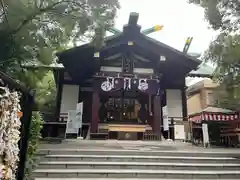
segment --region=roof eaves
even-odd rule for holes
[[[185,57],[185,58],[193,60],[195,62],[200,65],[202,62],[202,61],[194,57],[187,55],[187,54],[176,49],[163,43],[148,36],[144,36],[145,38],[160,46],[161,46],[170,50],[181,56]]]
[[[88,48],[93,47],[92,43],[87,43],[85,44],[71,48],[60,52],[57,52],[56,55],[58,58],[63,55],[67,54],[71,52],[77,51],[79,49]],[[118,35],[114,35],[106,37],[104,39],[105,43],[107,41],[113,40],[113,39],[118,37],[122,34],[116,34]]]
[[[212,78],[213,76],[214,75],[202,74],[196,74],[192,73],[194,74],[190,73],[186,76],[188,77],[192,77],[195,78],[193,77],[204,78]]]
[[[192,77],[196,76],[205,77],[203,76],[208,77],[212,77],[214,72],[214,68],[205,63],[201,63],[203,64],[200,64],[197,70],[192,70],[189,74],[189,76],[193,76]]]

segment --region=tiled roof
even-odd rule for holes
[[[220,108],[216,107],[207,107],[207,108],[202,110],[202,112],[208,112],[219,113],[217,112],[222,113],[233,113],[234,111],[227,109]]]
[[[200,111],[196,112],[194,112],[188,115],[192,116],[196,114],[205,113],[203,112],[208,113],[218,113],[231,114],[236,112],[228,109],[227,109],[215,107],[209,106],[211,107],[208,107]]]
[[[214,72],[214,68],[209,65],[205,63],[202,63],[198,68],[197,70],[194,70],[189,73],[189,76],[192,77],[211,77]]]
[[[189,114],[189,116],[193,116],[198,115],[202,113],[213,113],[228,114],[232,114],[236,112],[228,109],[227,109],[215,107],[208,107],[202,110],[197,112],[193,112]]]

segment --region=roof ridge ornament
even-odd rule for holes
[[[139,15],[139,13],[133,12],[131,12],[129,18],[128,25],[131,25],[136,26],[138,21]]]
[[[187,53],[189,49],[193,39],[193,37],[188,37],[185,43],[183,50],[184,53]]]
[[[130,14],[128,23],[125,27],[133,26],[131,27],[136,26],[137,28],[137,26],[141,27],[136,23],[138,22],[139,14],[140,13],[132,12]],[[141,34],[147,35],[154,32],[162,30],[164,26],[162,25],[156,25],[152,27],[144,30],[140,32],[143,33]],[[122,31],[116,28],[112,27],[111,27],[107,30],[110,32],[114,34],[115,35],[121,34],[122,32]]]
[[[155,26],[154,26],[150,28],[144,29],[146,30],[141,31],[142,34],[146,35],[150,34],[154,32],[160,31],[165,27],[162,25],[157,25]],[[114,35],[118,35],[118,34],[122,33],[122,31],[116,28],[112,27],[111,27],[107,30],[110,32],[114,34]]]
[[[164,26],[162,25],[158,25],[154,26],[150,28],[146,29],[140,32],[143,34],[146,35],[150,34],[154,32],[161,31],[162,30]]]

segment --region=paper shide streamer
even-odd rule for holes
[[[20,128],[21,124],[20,120],[18,116],[18,112],[20,112],[20,98],[19,94],[15,91],[10,91],[7,87],[1,86],[0,87],[0,179],[3,180],[16,180],[16,177],[15,177],[18,165],[19,157],[19,150],[18,143],[20,139]]]

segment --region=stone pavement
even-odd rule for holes
[[[100,150],[114,150],[114,149],[118,150],[122,149],[123,150],[130,150],[151,151],[160,151],[165,150],[172,151],[170,150],[177,151],[184,151],[212,153],[229,153],[240,154],[240,149],[236,148],[209,148],[199,147],[195,146],[190,143],[187,143],[179,141],[171,141],[167,140],[159,141],[129,141],[107,140],[78,140],[74,139],[76,140],[65,140],[60,144],[41,144],[41,149],[45,149],[66,148],[87,149],[91,150],[96,148]]]

